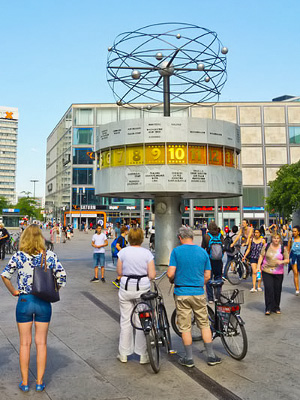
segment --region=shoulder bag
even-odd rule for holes
[[[48,302],[56,302],[60,300],[59,291],[57,283],[55,278],[53,274],[53,269],[47,268],[46,257],[46,252],[43,252],[41,260],[41,265],[34,268],[33,277],[32,294],[41,299]]]

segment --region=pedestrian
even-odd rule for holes
[[[13,255],[1,275],[1,276],[6,287],[13,296],[18,297],[18,302],[16,308],[16,318],[20,339],[19,360],[22,379],[18,387],[24,392],[29,392],[29,384],[28,377],[30,357],[30,350],[32,338],[32,326],[34,320],[35,330],[36,358],[37,368],[36,391],[41,392],[45,387],[44,376],[47,358],[47,335],[52,312],[51,303],[40,299],[31,294],[33,281],[33,274],[34,268],[41,265],[44,252],[48,268],[52,269],[58,286],[61,287],[66,285],[66,274],[64,269],[58,259],[56,254],[51,251],[45,249],[45,242],[40,229],[37,225],[34,224],[27,227],[21,237],[20,242],[20,250]],[[18,275],[17,279],[18,283],[18,290],[11,284],[11,279],[16,270]]]
[[[118,222],[116,223],[115,232],[115,238],[119,238],[119,237],[121,234],[121,230],[120,223]]]
[[[9,239],[10,237],[9,233],[6,228],[5,228],[3,223],[0,223],[0,257],[3,261],[5,258],[5,249],[6,243]]]
[[[90,223],[89,227],[91,231],[93,228],[93,222],[90,222]]]
[[[290,263],[291,267],[289,267],[289,272],[291,268],[293,270],[294,278],[294,283],[296,291],[295,294],[297,297],[299,294],[299,281],[300,259],[300,226],[297,225],[292,228],[292,233],[293,237],[289,240],[288,247],[288,251],[290,255]]]
[[[121,251],[121,249],[126,247],[128,242],[126,240],[126,235],[128,235],[128,229],[126,226],[122,226],[121,229],[121,235],[118,237],[117,242],[115,247],[116,247],[117,252]],[[120,281],[121,277],[119,274],[116,279],[113,282],[112,280],[112,284],[118,288],[120,288]],[[116,257],[118,253],[114,256]]]
[[[286,247],[288,246],[289,238],[288,230],[287,225],[284,224],[282,227],[281,232],[281,236],[283,241],[283,245]]]
[[[145,228],[145,237],[148,238],[149,229],[149,225],[147,224]]]
[[[245,219],[242,220],[242,225],[236,237],[231,246],[232,247],[234,247],[238,240],[241,238],[241,251],[243,247],[243,255],[246,251],[247,247],[249,244],[253,234],[253,227],[250,227],[249,224],[249,220]]]
[[[93,235],[92,240],[92,247],[94,247],[94,252],[93,256],[94,264],[94,278],[90,281],[93,282],[99,282],[98,273],[98,268],[101,267],[101,280],[104,284],[105,282],[105,248],[108,244],[108,241],[106,235],[102,232],[102,228],[100,224],[98,224],[96,228],[96,233]]]
[[[191,321],[191,314],[194,313],[197,325],[201,331],[202,336],[207,354],[207,363],[212,366],[221,363],[221,359],[215,355],[212,342],[212,335],[208,316],[204,286],[210,278],[211,274],[211,267],[210,260],[206,251],[200,247],[194,244],[193,239],[194,236],[191,228],[181,227],[178,232],[178,237],[182,246],[175,247],[171,254],[167,275],[171,283],[176,284],[174,289],[177,319],[177,324],[182,335],[182,339],[185,350],[185,356],[179,359],[180,364],[187,367],[194,367],[192,348]]]
[[[234,225],[229,233],[227,234],[224,242],[226,255],[227,256],[227,260],[224,268],[223,277],[224,278],[226,279],[225,272],[227,269],[227,265],[233,260],[235,255],[237,254],[239,246],[237,242],[234,247],[229,246],[232,244],[236,237],[237,236],[238,228],[236,225]],[[228,246],[227,244],[228,242]]]
[[[282,290],[282,285],[284,274],[284,264],[289,263],[288,250],[280,243],[281,239],[279,234],[274,235],[272,235],[271,242],[263,247],[257,265],[257,269],[262,271],[262,277],[264,285],[265,307],[265,315],[270,315],[271,311],[277,314],[281,314],[280,307],[281,294]]]
[[[56,243],[60,243],[61,239],[62,230],[61,225],[62,224],[57,224],[56,229]]]
[[[258,291],[262,291],[261,284],[261,271],[257,269],[257,265],[258,261],[263,245],[265,245],[265,241],[261,236],[260,229],[256,228],[254,231],[254,236],[251,240],[250,238],[250,243],[243,257],[243,261],[246,261],[245,260],[248,255],[249,254],[252,271],[252,285],[253,285],[249,292],[253,293]],[[256,287],[256,280],[257,282],[257,290]]]
[[[149,358],[147,351],[145,335],[143,330],[135,330],[135,336],[131,322],[131,314],[136,303],[140,298],[141,294],[147,292],[150,288],[150,280],[154,279],[156,274],[152,252],[140,246],[142,245],[144,237],[143,230],[139,228],[135,229],[130,229],[128,236],[128,240],[131,246],[121,249],[118,254],[117,269],[118,275],[122,276],[120,282],[119,296],[120,316],[120,326],[119,349],[118,359],[123,363],[127,363],[127,356],[133,353],[140,355],[140,364],[144,364],[149,363]],[[134,324],[140,325],[138,319]]]
[[[224,241],[222,236],[218,229],[218,227],[215,222],[211,222],[208,226],[208,233],[204,235],[202,242],[202,248],[207,250],[209,257],[211,265],[211,279],[218,280],[222,280],[223,261],[222,263],[223,251],[223,247]],[[206,285],[207,296],[210,304],[214,303],[213,290],[209,282]]]

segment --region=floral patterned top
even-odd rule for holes
[[[17,251],[11,258],[7,265],[4,269],[1,275],[2,276],[10,280],[17,269],[18,274],[17,278],[18,286],[18,290],[23,294],[30,294],[32,290],[33,276],[34,267],[41,266],[41,261],[42,253],[35,255],[30,255],[21,251]],[[66,273],[63,267],[59,261],[57,255],[51,251],[47,250],[46,254],[47,268],[53,269],[55,277],[59,286],[66,286]]]

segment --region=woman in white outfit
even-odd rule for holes
[[[156,275],[155,266],[152,253],[141,246],[144,236],[142,229],[139,228],[135,229],[130,229],[128,236],[128,242],[131,245],[120,250],[118,254],[117,270],[117,274],[121,276],[119,294],[120,316],[120,327],[119,350],[119,354],[117,358],[123,363],[127,363],[127,356],[133,353],[140,355],[140,363],[145,364],[149,362],[146,345],[145,336],[143,330],[136,330],[135,338],[133,332],[133,328],[130,321],[132,310],[142,294],[146,292],[150,289],[150,280],[155,278]]]

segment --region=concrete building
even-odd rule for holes
[[[0,106],[0,196],[5,196],[11,204],[14,204],[16,200],[16,174],[17,152],[18,124],[18,108]]]
[[[183,221],[194,225],[217,218],[220,226],[239,224],[242,216],[249,219],[255,225],[272,222],[277,216],[268,214],[265,210],[265,198],[268,194],[268,182],[276,178],[276,173],[282,164],[298,162],[300,155],[300,105],[298,98],[284,97],[280,101],[264,102],[245,102],[207,103],[189,108],[180,108],[180,105],[172,105],[171,115],[214,119],[232,122],[240,125],[242,146],[240,161],[243,173],[243,197],[214,201],[214,199],[184,201]],[[109,220],[119,220],[138,219],[140,215],[140,201],[135,199],[101,198],[95,194],[95,139],[97,130],[105,123],[126,119],[143,118],[151,118],[155,115],[144,110],[120,108],[114,104],[72,104],[47,139],[46,205],[47,210],[52,210],[52,217],[61,218],[65,210],[76,224],[83,218],[87,222],[98,219],[96,211],[106,211]],[[142,207],[146,221],[150,218],[151,204],[146,201]]]

